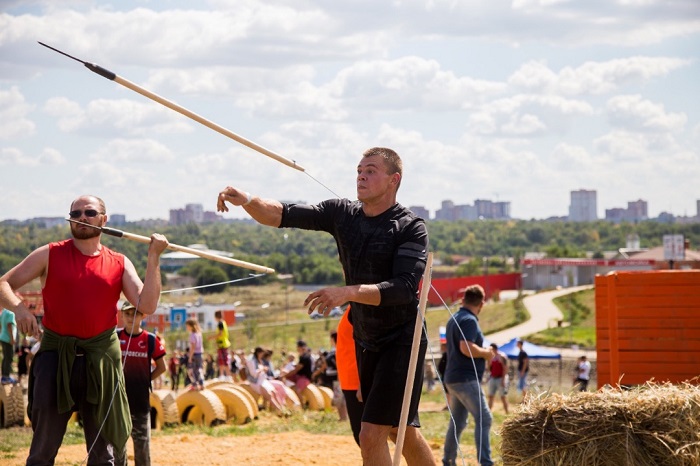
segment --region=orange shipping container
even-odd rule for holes
[[[595,276],[598,387],[605,385],[638,385],[651,380],[676,383],[686,381],[700,384],[700,288],[700,270],[665,270],[659,271],[612,272],[604,276]]]

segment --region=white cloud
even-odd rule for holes
[[[606,111],[611,124],[615,127],[633,131],[637,131],[649,133],[677,132],[683,130],[687,121],[687,116],[682,113],[667,113],[662,104],[657,104],[645,99],[640,95],[621,95],[609,99],[606,105]]]
[[[4,90],[0,89],[0,139],[8,140],[15,138],[23,138],[33,134],[36,128],[34,122],[27,118],[28,114],[33,110],[34,106],[27,103],[24,96],[17,86],[13,86],[8,90]]]
[[[593,115],[594,109],[590,104],[582,100],[576,100],[550,95],[517,95],[512,97],[494,100],[483,105],[480,110],[471,114],[467,126],[468,131],[481,134],[498,135],[507,137],[528,135],[534,137],[543,136],[549,133],[558,133],[565,132],[576,117]]]
[[[648,135],[641,133],[618,130],[615,130],[598,138],[593,141],[594,148],[601,153],[608,155],[613,162],[618,162],[639,164],[643,164],[659,158],[667,159],[670,156],[669,151],[677,151],[678,147],[674,140],[668,135]],[[627,168],[627,164],[619,167],[620,173]]]
[[[13,166],[34,167],[60,165],[64,164],[66,160],[58,150],[49,147],[45,148],[36,156],[31,156],[26,154],[20,149],[13,147],[8,147],[4,148],[0,148],[0,165],[6,165],[12,168]]]
[[[160,105],[150,101],[142,102],[126,99],[111,100],[107,99],[99,99],[89,102],[85,108],[78,103],[64,97],[50,98],[44,106],[44,111],[49,115],[58,119],[57,124],[62,131],[88,133],[93,135],[100,134],[106,136],[114,135],[141,136],[161,134],[191,132],[191,127],[185,117],[176,114]]]
[[[63,165],[67,162],[65,158],[60,151],[54,148],[47,147],[42,150],[38,157],[39,164],[44,165]]]
[[[105,146],[100,147],[95,153],[91,155],[91,160],[102,161],[114,161],[122,163],[129,163],[138,166],[144,164],[158,164],[170,161],[174,159],[174,155],[168,147],[162,143],[151,139],[137,139],[133,140],[119,139],[109,141]]]
[[[544,63],[535,61],[530,61],[524,64],[509,77],[508,83],[518,89],[526,91],[567,95],[595,95],[609,93],[631,83],[644,83],[651,79],[665,76],[673,71],[691,64],[691,60],[668,57],[648,57],[637,56],[600,62],[589,61],[577,67],[566,66],[556,73]]]
[[[37,161],[23,154],[22,151],[16,148],[11,147],[9,148],[0,148],[0,165],[10,165],[37,166]]]

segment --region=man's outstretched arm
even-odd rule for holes
[[[259,198],[239,189],[227,185],[219,194],[217,202],[217,212],[228,212],[229,209],[225,202],[227,202],[234,206],[240,206],[255,220],[259,223],[266,226],[279,227],[281,223],[283,207],[279,201]]]

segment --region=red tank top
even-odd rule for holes
[[[117,303],[121,295],[124,266],[124,256],[103,246],[99,254],[95,256],[84,256],[73,244],[72,239],[49,244],[49,260],[47,276],[43,290],[44,316],[41,324],[60,335],[77,337],[82,339],[91,338],[117,325]]]
[[[504,376],[504,366],[501,358],[497,356],[497,357],[493,358],[491,362],[490,368],[491,378],[500,378]]]

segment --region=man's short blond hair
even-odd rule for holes
[[[364,152],[363,157],[380,156],[385,163],[387,168],[387,174],[392,175],[390,174],[398,173],[400,177],[397,186],[397,191],[402,179],[402,173],[403,169],[402,165],[402,161],[399,155],[392,149],[381,147],[375,147],[369,149]]]

